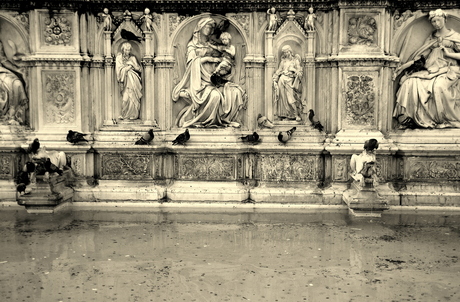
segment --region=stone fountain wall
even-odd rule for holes
[[[350,186],[349,163],[351,155],[362,151],[364,141],[374,137],[381,143],[377,153],[381,193],[391,205],[460,205],[459,129],[399,129],[393,115],[398,84],[391,79],[398,62],[407,60],[407,49],[417,49],[432,29],[427,17],[434,4],[412,4],[410,11],[399,7],[392,1],[366,1],[312,2],[315,15],[313,27],[305,26],[309,5],[287,3],[276,5],[278,21],[269,31],[268,6],[254,5],[236,12],[229,2],[228,7],[200,4],[212,13],[184,13],[170,4],[162,9],[151,6],[151,23],[145,24],[144,6],[108,4],[111,19],[109,26],[101,6],[86,11],[74,4],[67,9],[48,7],[21,10],[14,6],[14,1],[6,1],[0,9],[0,36],[7,58],[15,62],[23,73],[28,100],[23,115],[10,116],[3,110],[0,131],[0,200],[15,200],[15,177],[26,159],[21,151],[36,137],[47,149],[64,151],[71,158],[73,171],[83,180],[75,192],[75,201],[133,201],[146,202],[170,201],[217,202],[243,201],[318,204],[342,204],[342,193]],[[190,128],[191,138],[185,146],[170,143],[185,130],[177,125],[177,117],[187,104],[183,101],[173,102],[171,93],[185,72],[185,55],[188,43],[198,22],[207,17],[226,22],[237,52],[234,81],[246,92],[247,102],[238,114],[239,127],[216,127]],[[142,94],[138,120],[119,119],[123,99],[117,81],[115,58],[123,42],[122,29],[142,37],[139,42],[131,41],[132,51],[141,65]],[[302,69],[300,107],[300,120],[278,118],[274,100],[273,77],[281,60],[281,49],[287,45],[299,56]],[[90,133],[90,143],[73,145],[65,141],[68,129]],[[448,15],[448,26],[460,30],[460,10],[439,4]],[[153,128],[156,136],[151,145],[141,146],[134,144],[144,132]],[[297,130],[287,144],[279,143],[277,134],[295,126]],[[325,130],[314,129],[308,118],[308,109],[313,109]],[[259,133],[261,140],[258,144],[243,143],[240,138],[255,131]],[[273,128],[261,127],[258,123],[259,113],[275,123]]]

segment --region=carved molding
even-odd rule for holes
[[[135,154],[115,153],[101,154],[101,179],[126,179],[130,180],[135,179],[153,179],[152,170],[152,156],[148,154]]]
[[[237,160],[236,156],[226,155],[217,155],[207,156],[204,155],[200,156],[176,156],[176,164],[178,176],[179,179],[188,180],[236,180]]]
[[[75,122],[76,113],[75,96],[76,83],[75,72],[71,71],[42,71],[44,85],[43,96],[44,97],[43,104],[44,119],[47,124],[71,124]]]
[[[313,181],[318,179],[318,158],[315,156],[298,155],[276,154],[270,155],[260,155],[258,160],[257,173],[259,179],[263,181]]]
[[[448,158],[432,159],[421,157],[413,157],[405,159],[405,180],[420,181],[456,181],[460,180],[460,160],[453,160]]]

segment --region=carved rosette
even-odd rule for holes
[[[346,106],[346,120],[349,125],[370,126],[374,125],[374,119],[375,97],[376,93],[374,79],[371,75],[352,75],[347,77],[345,98]]]
[[[176,157],[178,172],[178,178],[185,180],[236,180],[236,169],[237,165],[235,156],[218,156],[214,155],[212,156],[180,156]]]
[[[310,181],[318,179],[318,158],[313,156],[277,154],[271,155],[261,155],[258,162],[257,173],[259,179],[265,181]]]
[[[67,18],[63,17],[51,17],[50,19],[48,16],[45,20],[45,28],[44,33],[45,39],[45,43],[47,46],[52,45],[61,45],[66,46],[71,43],[71,23]]]
[[[11,170],[12,166],[12,156],[10,155],[0,155],[0,179],[12,179],[13,175]]]
[[[405,167],[405,179],[415,181],[436,181],[436,182],[444,180],[447,181],[456,181],[460,180],[460,161],[454,160],[449,160],[448,158],[435,160],[431,160],[427,158],[417,157],[412,158],[408,158]]]
[[[45,119],[48,124],[70,124],[75,122],[75,72],[60,71],[52,72],[48,71],[44,73],[44,103]]]
[[[129,154],[116,153],[112,154],[103,154],[101,162],[101,179],[126,179],[130,180],[139,179],[152,179],[152,159],[150,155],[146,154]]]

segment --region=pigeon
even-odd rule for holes
[[[414,73],[419,71],[426,70],[425,64],[426,62],[426,58],[423,56],[425,55],[421,55],[420,59],[417,60],[410,66],[405,70],[407,75],[410,75]]]
[[[311,124],[314,128],[320,130],[318,131],[323,131],[323,125],[315,118],[315,114],[313,110],[314,109],[310,109],[308,113],[308,117],[311,123]]]
[[[51,162],[49,158],[47,158],[45,164],[44,163],[45,170],[51,174],[54,173],[58,173],[61,177],[63,173],[63,171],[62,170],[52,163]]]
[[[80,142],[87,142],[89,141],[84,138],[87,134],[85,134],[75,131],[69,130],[66,138],[68,142],[73,143],[71,144],[76,144]]]
[[[146,145],[150,144],[150,143],[154,138],[154,134],[153,129],[150,129],[150,130],[142,135],[135,143],[135,145]]]
[[[36,168],[36,166],[32,161],[31,163],[30,161],[26,163],[25,166],[24,172],[30,173],[35,172]]]
[[[30,183],[29,173],[24,171],[22,171],[18,174],[17,183],[20,184],[29,185]]]
[[[188,129],[186,129],[185,132],[182,133],[177,136],[175,140],[172,141],[173,146],[174,145],[178,144],[185,145],[185,144],[190,138],[190,134]]]
[[[256,144],[259,142],[259,134],[257,132],[253,132],[253,134],[248,135],[241,137],[239,138],[241,138],[243,142],[247,142],[251,143]]]
[[[27,151],[29,153],[36,154],[40,148],[40,143],[38,138],[35,138],[31,144],[30,143]]]
[[[274,128],[274,124],[265,116],[261,116],[263,115],[259,113],[257,120],[259,127],[264,128],[262,127],[270,128],[270,129]]]
[[[279,132],[278,136],[278,140],[283,143],[285,143],[291,139],[292,135],[296,130],[296,127],[294,127],[289,130],[284,132]]]
[[[18,193],[20,193],[20,195],[21,195],[25,194],[26,186],[24,183],[19,183],[21,184],[18,184],[16,188]]]
[[[142,38],[138,36],[132,32],[124,29],[122,29],[120,33],[122,38],[127,40],[138,41],[136,42],[141,42]]]

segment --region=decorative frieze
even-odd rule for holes
[[[0,154],[0,179],[13,179],[12,166],[13,159],[11,155],[6,155]]]
[[[195,155],[191,156],[181,155],[176,157],[177,175],[178,179],[187,180],[236,180],[236,174],[239,161],[237,161],[237,156],[225,155],[217,155],[207,156],[203,155],[199,156]]]
[[[101,179],[125,179],[129,180],[142,179],[153,179],[152,170],[152,156],[148,154],[118,153],[101,154]]]
[[[69,71],[43,71],[43,76],[44,104],[45,120],[46,124],[73,124],[75,121],[76,112],[75,99],[75,72]]]
[[[460,180],[460,160],[453,159],[447,158],[441,158],[437,159],[422,157],[412,157],[405,159],[405,175],[404,179],[410,181],[437,181],[435,182],[444,181],[456,181]]]
[[[257,164],[257,178],[263,181],[313,181],[318,179],[318,170],[319,158],[315,156],[279,154],[271,154],[269,155],[260,155]]]

